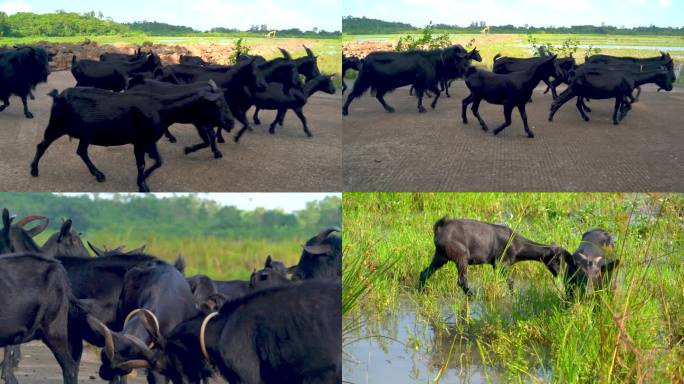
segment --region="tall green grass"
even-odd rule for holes
[[[403,309],[407,302],[438,331],[446,332],[452,340],[466,343],[479,351],[480,359],[510,382],[548,381],[562,383],[682,382],[684,375],[684,220],[684,196],[651,194],[560,194],[464,193],[458,194],[346,193],[343,197],[345,258],[344,273],[352,266],[362,266],[370,284],[361,296],[355,297],[356,305],[345,317],[345,324],[357,331],[346,337],[364,337],[362,319]],[[474,300],[469,301],[458,286],[456,269],[452,262],[433,275],[423,292],[417,291],[418,275],[429,263],[434,252],[432,224],[443,215],[508,224],[527,238],[546,243],[556,242],[572,252],[579,244],[582,233],[590,228],[601,227],[615,235],[617,256],[622,260],[616,275],[615,289],[572,300],[565,297],[562,278],[553,279],[541,263],[529,262],[516,264],[510,271],[493,270],[490,266],[472,266],[468,272],[469,283],[477,292]],[[444,365],[461,364],[450,354],[450,345],[446,345]],[[373,273],[373,266],[391,264],[391,268]],[[511,291],[507,284],[508,275],[515,281]],[[443,320],[446,315],[451,319],[448,324]]]

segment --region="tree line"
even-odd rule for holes
[[[262,30],[268,30],[266,25],[251,28],[247,31],[241,31],[231,28],[214,28],[207,32],[198,31],[190,27],[173,25],[154,21],[141,21],[124,24],[113,21],[110,17],[106,17],[100,12],[91,11],[82,14],[60,10],[52,13],[38,14],[27,12],[21,12],[8,16],[5,12],[0,12],[0,37],[21,37],[40,36],[63,37],[90,35],[118,35],[145,34],[155,36],[188,36],[196,35],[201,36],[214,34],[243,32],[263,35]],[[288,37],[310,36],[327,37],[333,37],[341,35],[339,31],[330,32],[323,30],[302,31],[297,28],[277,30],[277,36]]]
[[[544,33],[571,34],[603,34],[626,35],[684,35],[684,26],[679,28],[670,27],[644,26],[628,28],[612,26],[603,24],[599,26],[589,25],[580,25],[568,27],[551,26],[539,27],[526,25],[520,26],[509,25],[489,26],[489,33],[504,33],[521,34]],[[422,29],[406,23],[386,21],[372,18],[347,16],[342,18],[342,28],[345,34],[386,34],[418,32]],[[475,21],[466,26],[439,24],[433,25],[435,31],[453,33],[478,33],[488,25],[483,21]]]
[[[342,225],[342,203],[339,197],[334,196],[308,202],[304,209],[289,213],[276,209],[266,209],[242,210],[234,206],[223,206],[212,200],[203,199],[195,195],[182,195],[165,198],[148,195],[141,197],[137,195],[118,194],[105,198],[97,194],[77,196],[37,193],[4,193],[0,198],[0,209],[7,208],[18,217],[34,214],[50,218],[50,228],[56,231],[61,224],[61,219],[72,218],[75,229],[83,233],[92,232],[133,233],[140,235],[153,235],[160,238],[173,237],[218,237],[226,239],[287,239],[316,233],[325,227]]]

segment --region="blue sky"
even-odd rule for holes
[[[342,12],[344,16],[365,17],[404,22],[420,27],[430,22],[466,26],[473,21],[484,21],[489,25],[498,25],[511,24],[521,26],[525,24],[537,26],[567,26],[585,24],[599,25],[603,22],[609,25],[632,27],[654,25],[680,27],[684,26],[684,0],[369,0],[343,0]]]
[[[297,28],[308,31],[315,27],[330,31],[341,29],[341,0],[195,0],[191,1],[177,0],[128,0],[106,1],[78,0],[0,0],[0,11],[10,14],[20,12],[48,13],[60,9],[67,11],[81,13],[93,10],[101,12],[119,22],[127,22],[144,20],[189,26],[203,31],[214,27],[231,27],[246,30],[252,25],[266,24],[271,29]]]
[[[269,209],[274,209],[279,208],[288,213],[305,208],[307,202],[315,200],[320,200],[328,196],[335,196],[342,197],[342,193],[200,193],[199,196],[203,199],[215,200],[220,204],[226,206],[232,205],[243,210],[252,210],[258,207]],[[155,193],[156,196],[161,198],[168,197],[175,195],[188,195],[188,193]],[[111,194],[102,193],[98,194],[100,198],[112,198]],[[87,193],[64,193],[64,195],[91,195]]]

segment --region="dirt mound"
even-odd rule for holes
[[[376,51],[394,51],[396,43],[392,41],[356,41],[352,42],[346,43],[343,46],[343,52],[344,56],[349,57],[357,57],[362,58],[366,56],[370,53]]]

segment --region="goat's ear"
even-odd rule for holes
[[[59,235],[58,240],[60,243],[62,239],[70,233],[72,225],[72,220],[70,219],[66,219],[62,224]]]
[[[271,255],[268,255],[266,260],[265,263],[264,268],[268,268],[272,266],[272,259]]]
[[[8,232],[11,226],[12,218],[10,218],[9,211],[5,208],[4,208],[2,213],[3,229],[7,232]]]
[[[186,265],[185,264],[184,258],[182,255],[178,255],[177,259],[174,264],[174,267],[182,274],[184,274]]]

